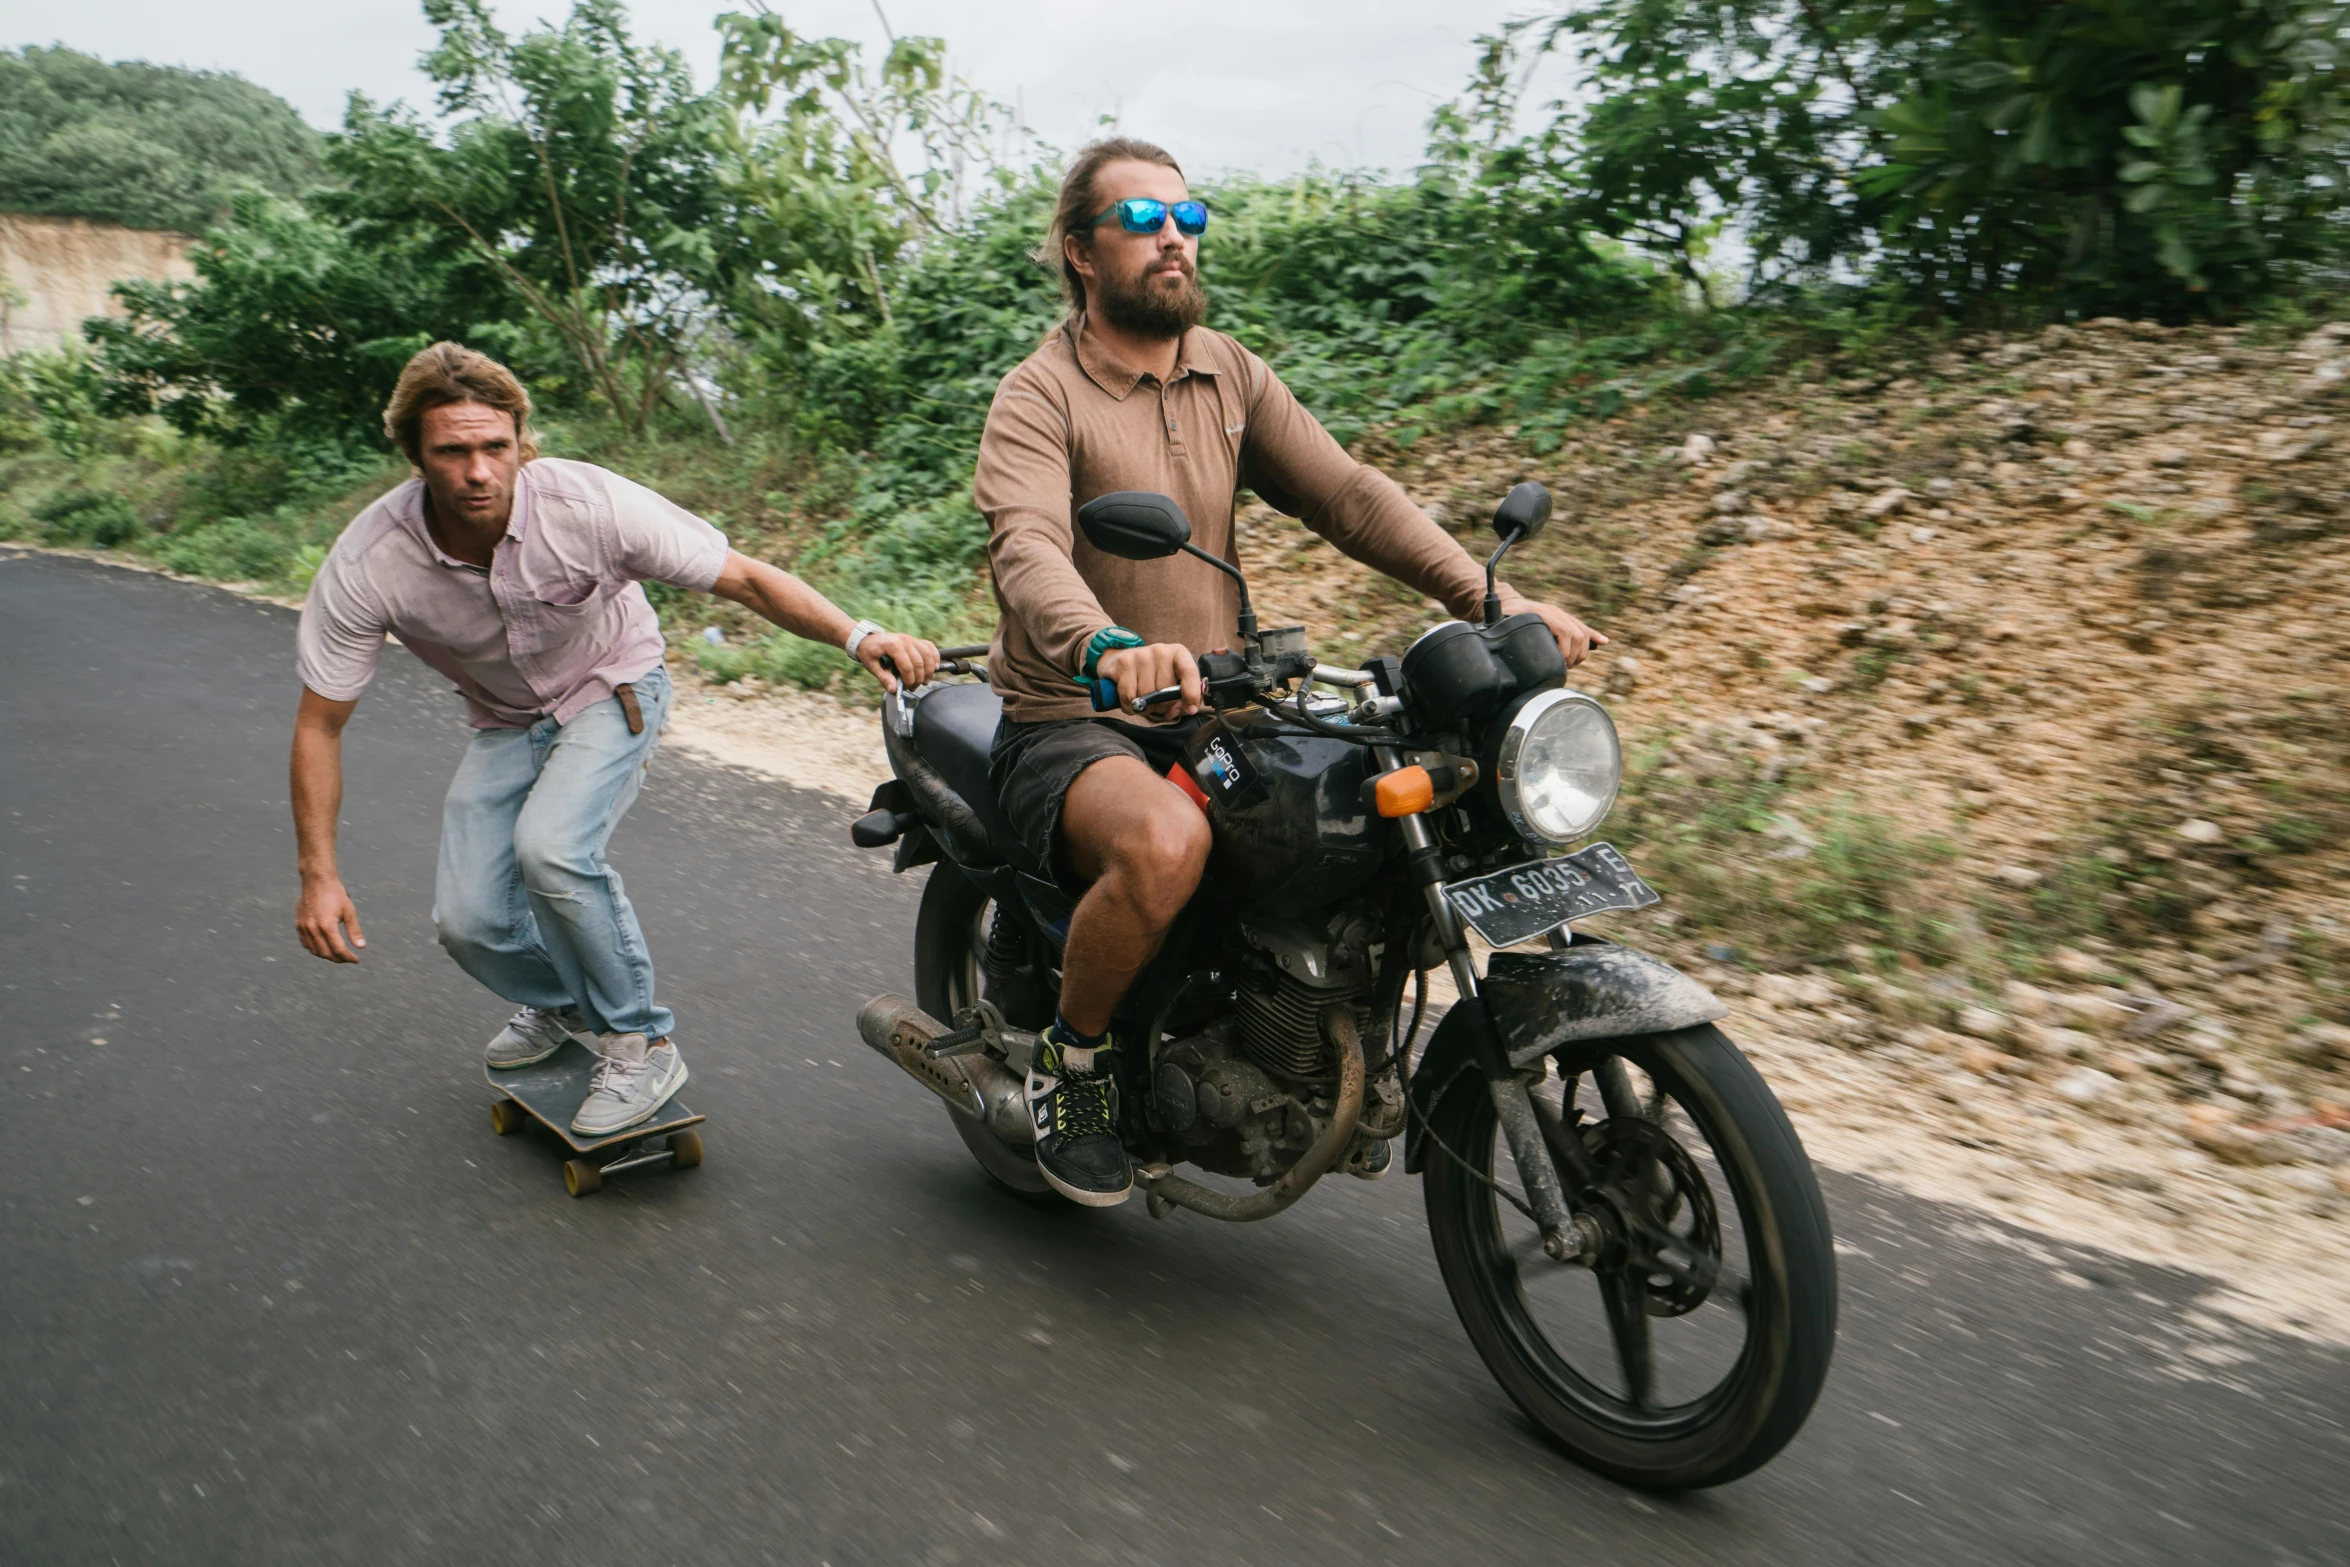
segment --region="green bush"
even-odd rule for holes
[[[75,459],[95,458],[122,434],[105,413],[106,380],[102,368],[76,343],[61,350],[24,353],[10,359],[10,377],[24,406],[29,406],[43,441],[62,455]]]
[[[121,319],[95,318],[84,325],[105,375],[105,406],[116,414],[156,414],[175,428],[230,444],[277,444],[287,439],[386,448],[374,429],[402,365],[436,338],[462,339],[508,358],[527,376],[538,368],[529,337],[506,319],[513,306],[476,267],[446,258],[411,234],[371,234],[299,203],[246,192],[236,197],[232,216],[191,251],[196,282],[128,281],[113,290],[127,312]]]
[[[163,565],[174,571],[215,580],[273,582],[284,576],[295,562],[296,547],[292,540],[266,523],[239,519],[210,524],[169,538],[154,552]]]
[[[32,508],[32,516],[43,524],[42,541],[54,545],[76,545],[116,548],[128,543],[141,532],[141,522],[133,506],[120,495],[69,488]]]
[[[837,676],[856,671],[860,667],[839,648],[784,634],[772,634],[716,646],[701,641],[692,645],[696,663],[711,678],[725,683],[750,675],[775,683],[815,690],[829,686]]]
[[[33,396],[28,372],[31,355],[0,356],[0,456],[39,450],[48,444],[41,411]],[[8,304],[6,279],[0,277],[0,304]]]

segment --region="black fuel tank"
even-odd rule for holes
[[[1220,871],[1245,887],[1249,907],[1270,914],[1299,913],[1322,907],[1360,889],[1379,869],[1387,844],[1379,819],[1363,801],[1363,785],[1375,769],[1367,748],[1233,713],[1204,726],[1191,740],[1193,770],[1208,796]]]

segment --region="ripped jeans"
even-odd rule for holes
[[[613,829],[635,800],[672,701],[670,678],[659,667],[634,682],[645,732],[632,735],[620,700],[608,697],[559,724],[550,717],[527,728],[477,730],[446,796],[433,914],[440,942],[466,972],[507,1001],[549,1011],[576,1004],[592,1031],[665,1037],[673,1030],[673,1014],[655,1003],[652,960],[620,877],[604,860]]]

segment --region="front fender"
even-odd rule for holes
[[[1406,1133],[1405,1169],[1416,1174],[1425,1162],[1421,1122],[1461,1071],[1474,1068],[1481,1059],[1506,1059],[1512,1067],[1526,1068],[1566,1046],[1672,1032],[1719,1020],[1728,1014],[1726,1006],[1709,990],[1658,959],[1604,941],[1579,941],[1569,949],[1545,952],[1494,952],[1476,1000],[1455,1004],[1440,1023],[1413,1074],[1410,1087],[1414,1111]]]
[[[1729,1010],[1710,990],[1658,959],[1612,943],[1590,942],[1551,952],[1495,952],[1480,987],[1497,1025],[1504,1053],[1513,1066],[1527,1066],[1567,1045],[1634,1036],[1667,1033],[1720,1020]]]

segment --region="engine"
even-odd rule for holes
[[[1379,925],[1366,910],[1342,909],[1323,920],[1243,918],[1240,929],[1249,949],[1237,990],[1236,1010],[1241,1023],[1240,1042],[1252,1061],[1276,1079],[1298,1084],[1334,1081],[1338,1069],[1323,1017],[1329,1008],[1342,1005],[1354,1011],[1358,1037],[1367,1037]]]
[[[1196,1034],[1161,1049],[1152,1073],[1152,1104],[1156,1119],[1194,1163],[1216,1172],[1267,1181],[1279,1175],[1311,1143],[1332,1110],[1338,1069],[1329,1016],[1335,1008],[1351,1012],[1357,1038],[1368,1039],[1380,926],[1368,910],[1350,906],[1321,919],[1244,917],[1240,927],[1246,945],[1230,1011]],[[1371,1118],[1392,1092],[1392,1072],[1384,1074],[1364,1107]]]

